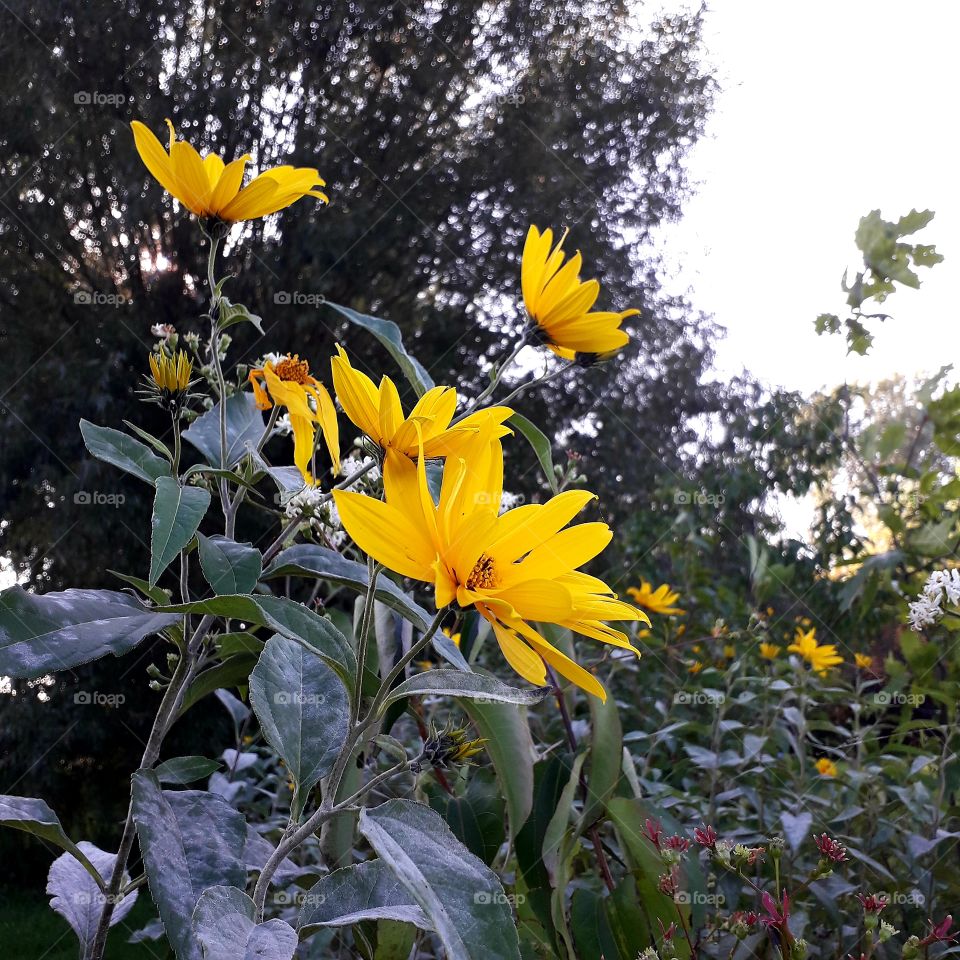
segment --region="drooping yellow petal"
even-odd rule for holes
[[[360,549],[388,568],[404,576],[428,583],[434,580],[433,564],[437,554],[432,543],[425,535],[422,528],[415,526],[400,508],[351,491],[333,490],[333,496],[344,527]]]

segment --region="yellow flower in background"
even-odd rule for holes
[[[760,653],[762,658],[772,661],[781,653],[782,649],[779,645],[762,641],[759,646]]]
[[[836,777],[838,773],[838,768],[835,762],[825,757],[821,757],[816,762],[815,767],[819,774],[824,777]]]
[[[688,672],[695,675],[699,673],[703,670],[703,664],[700,660],[695,660],[689,664],[687,668]]]
[[[339,433],[335,406],[327,390],[309,374],[309,363],[295,355],[287,355],[275,362],[267,361],[262,368],[251,369],[249,376],[258,408],[262,410],[270,409],[274,405],[285,407],[288,411],[294,438],[294,461],[308,485],[316,483],[309,470],[315,447],[316,427],[319,426],[333,464],[333,473],[338,475],[340,468]],[[310,404],[311,398],[316,406],[315,411]]]
[[[723,656],[727,659],[734,659],[736,655],[736,651],[734,646],[732,644],[724,645],[723,652]]]
[[[166,151],[160,141],[147,126],[137,120],[131,123],[137,150],[147,169],[166,191],[178,200],[182,205],[201,218],[213,217],[229,223],[260,218],[285,208],[305,196],[312,196],[327,204],[328,196],[316,188],[326,185],[316,169],[281,166],[263,172],[243,187],[242,183],[246,164],[251,158],[245,155],[227,164],[214,153],[203,157],[188,143],[177,140],[172,121],[166,120],[169,130],[169,147]]]
[[[787,647],[788,651],[799,654],[819,676],[824,676],[830,668],[842,663],[843,659],[837,652],[836,646],[832,644],[818,644],[816,637],[816,628],[811,626],[811,629],[805,632],[798,628],[793,643]]]
[[[624,319],[640,312],[636,308],[620,312],[590,312],[600,292],[599,282],[593,279],[582,283],[579,277],[582,261],[579,251],[564,265],[565,254],[562,248],[566,233],[553,246],[553,232],[549,228],[542,233],[532,224],[527,235],[522,256],[521,275],[522,294],[527,312],[539,329],[545,343],[556,355],[572,361],[580,354],[606,354],[621,348],[629,342],[629,335],[619,327]]]
[[[438,610],[456,601],[462,608],[474,607],[490,623],[505,659],[520,676],[537,686],[546,684],[545,662],[576,685],[603,699],[605,690],[594,676],[559,650],[530,625],[530,621],[556,624],[588,637],[637,653],[626,635],[604,621],[639,620],[649,623],[644,613],[617,599],[606,583],[576,569],[604,550],[613,535],[605,523],[593,522],[567,526],[595,495],[580,490],[563,492],[543,504],[527,504],[500,514],[504,462],[499,444],[492,441],[498,427],[489,421],[456,457],[447,458],[437,505],[427,485],[424,451],[420,451],[416,462],[406,457],[388,458],[384,470],[385,502],[350,491],[335,490],[333,494],[343,527],[361,549],[395,573],[434,585]]]
[[[446,628],[442,628],[442,633],[449,639],[459,648],[461,644],[462,636],[460,632],[452,633]]]
[[[628,587],[627,592],[637,605],[657,614],[668,615],[683,615],[685,611],[673,605],[679,600],[679,593],[672,590],[667,584],[663,584],[654,591],[651,583],[641,579],[641,587]]]
[[[511,433],[504,423],[514,412],[511,408],[500,406],[486,408],[468,416],[451,427],[458,400],[456,390],[450,387],[435,387],[425,392],[405,418],[395,383],[387,376],[382,377],[378,388],[368,376],[352,366],[345,351],[337,344],[337,355],[331,359],[333,382],[337,397],[347,417],[367,436],[387,453],[394,452],[410,458],[418,457],[422,438],[423,455],[429,459],[452,455],[475,435],[483,424],[491,423],[495,428],[493,436],[496,440]]]
[[[863,670],[871,669],[873,664],[873,658],[869,655],[855,652],[854,659],[856,667]]]

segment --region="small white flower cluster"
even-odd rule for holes
[[[370,462],[370,458],[348,454],[341,459],[341,473],[344,478],[351,476]],[[380,470],[378,466],[373,465],[358,483],[358,486],[365,482],[376,482],[380,476]]]
[[[274,434],[278,436],[285,437],[292,435],[292,426],[288,412],[279,416],[274,426]]]
[[[316,487],[305,487],[300,492],[292,496],[285,506],[286,516],[291,519],[300,517],[302,525],[312,530],[334,549],[339,549],[348,539],[333,499],[324,499],[326,495]]]
[[[949,604],[960,604],[960,569],[936,571],[930,575],[921,593],[916,600],[909,604],[908,623],[913,630],[918,631],[937,622],[943,615],[942,603],[945,597]]]
[[[507,491],[502,491],[500,509],[500,515],[523,503],[525,499],[523,495],[511,493]]]

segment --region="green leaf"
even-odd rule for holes
[[[827,333],[834,334],[840,330],[840,321],[839,317],[833,314],[824,313],[819,315],[815,321],[815,329],[818,336]]]
[[[536,455],[551,491],[555,494],[559,493],[556,471],[553,463],[551,442],[547,436],[531,421],[519,414],[514,413],[507,422],[525,437]]]
[[[64,853],[53,862],[49,871],[46,892],[51,896],[50,907],[64,918],[77,935],[81,948],[81,955],[85,956],[96,935],[103,907],[106,901],[100,877],[111,877],[116,861],[116,855],[109,853],[86,841],[80,841],[79,848],[85,862],[94,868],[93,874],[71,853]],[[116,903],[110,922],[111,927],[123,920],[137,902],[138,890]],[[124,871],[123,880],[127,884],[131,877]]]
[[[227,297],[221,296],[219,300],[219,308],[218,329],[222,331],[233,325],[246,322],[252,324],[263,336],[262,318],[258,315],[251,313],[245,305],[231,302]]]
[[[257,924],[254,901],[242,890],[232,886],[215,885],[202,892],[192,917],[192,926],[195,936],[201,947],[204,960],[292,960],[298,944],[297,934],[289,924],[278,918]]]
[[[281,756],[296,784],[293,815],[299,815],[311,787],[329,773],[348,734],[350,708],[347,690],[336,674],[317,657],[296,643],[280,635],[274,635],[267,643],[250,678],[250,701],[266,739]]]
[[[183,437],[201,452],[209,464],[216,467],[230,468],[246,455],[254,451],[263,434],[265,426],[262,412],[257,407],[252,393],[240,392],[227,398],[225,406],[226,415],[227,461],[221,465],[219,403],[201,416],[183,433]]]
[[[242,887],[247,883],[244,856],[246,829],[245,818],[220,796],[201,791],[162,791],[154,772],[140,769],[132,777],[132,809],[150,892],[160,914],[168,940],[179,960],[204,960],[200,945],[194,936],[191,921],[194,910],[205,889],[219,885]]]
[[[137,599],[125,593],[106,590],[70,590],[39,595],[26,592],[21,586],[15,585],[0,593],[0,676],[28,679],[74,667],[111,653],[118,656],[132,649],[146,637],[176,622],[178,618],[143,606]]]
[[[262,557],[260,552],[249,543],[240,543],[220,535],[208,537],[198,534],[200,564],[205,578],[217,595],[250,593],[256,585],[262,571]]]
[[[520,960],[519,941],[510,906],[497,875],[460,843],[440,817],[428,807],[412,801],[396,799],[360,813],[359,829],[402,883],[430,920],[449,960]]]
[[[151,484],[155,483],[160,477],[171,477],[171,467],[169,462],[156,456],[146,445],[124,433],[113,428],[97,426],[81,418],[80,429],[86,446],[91,455]]]
[[[393,689],[384,701],[384,707],[397,700],[410,696],[435,695],[477,700],[487,704],[500,703],[532,705],[540,702],[549,691],[547,687],[524,689],[509,686],[492,677],[477,673],[446,669],[435,669],[419,673],[400,683]]]
[[[590,759],[587,778],[588,792],[583,815],[583,826],[588,826],[604,814],[607,802],[613,795],[620,778],[623,751],[622,730],[617,703],[612,695],[604,702],[595,697],[589,697],[591,716],[591,736]]]
[[[513,704],[464,699],[461,704],[480,735],[487,740],[485,747],[492,762],[506,800],[511,836],[515,838],[530,814],[533,803],[533,760],[535,753],[525,711]]]
[[[327,305],[335,310],[352,323],[365,329],[374,335],[388,351],[400,367],[406,378],[414,388],[418,397],[423,395],[434,386],[434,382],[424,367],[408,353],[403,344],[400,329],[394,322],[363,314],[346,307],[327,301]]]
[[[285,598],[266,595],[225,595],[187,603],[155,608],[160,612],[181,614],[186,613],[211,614],[265,627],[306,646],[336,672],[348,687],[352,690],[357,668],[356,655],[352,646],[334,625],[302,604]]]
[[[428,787],[429,805],[440,814],[459,840],[476,856],[488,865],[492,864],[505,838],[506,829],[505,802],[492,772],[485,769],[477,769],[471,776],[465,792],[454,797],[438,786]]]
[[[338,869],[322,878],[305,894],[297,926],[302,936],[322,927],[350,925],[365,920],[389,919],[410,923],[424,930],[432,929],[430,921],[384,860],[373,860]]]
[[[263,579],[287,576],[299,576],[314,577],[345,586],[364,594],[368,591],[369,577],[367,565],[346,559],[334,551],[311,544],[300,544],[288,548],[279,554],[263,573]],[[431,615],[408,596],[382,572],[377,579],[376,599],[411,621],[422,633],[427,630],[432,619]]]
[[[190,541],[196,533],[210,503],[211,497],[208,491],[199,487],[182,487],[177,480],[169,477],[162,477],[157,480],[151,527],[151,557],[149,585],[155,586],[160,576],[178,554]]]
[[[165,459],[172,464],[173,460],[173,454],[165,444],[157,438],[131,421],[124,419],[123,424],[132,431],[156,451]]]
[[[133,586],[146,597],[156,604],[164,604],[170,601],[170,592],[159,587],[151,587],[147,580],[113,570],[108,568],[106,572]]]
[[[0,825],[25,832],[55,845],[71,854],[95,880],[101,889],[105,881],[80,847],[67,836],[56,813],[41,799],[12,796],[0,796]]]
[[[178,715],[181,716],[194,705],[206,696],[222,688],[228,688],[246,686],[249,680],[249,676],[256,665],[258,658],[257,653],[240,653],[229,657],[200,673],[187,690]]]
[[[200,756],[192,755],[168,759],[154,768],[154,773],[160,783],[176,785],[184,785],[198,780],[205,779],[220,768],[220,762]]]

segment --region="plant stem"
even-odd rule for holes
[[[368,557],[368,574],[369,580],[360,625],[360,630],[358,640],[358,655],[357,682],[352,700],[351,713],[351,724],[358,722],[361,705],[363,680],[367,655],[368,638],[374,606],[377,580],[379,575],[380,567],[372,557]]]
[[[463,413],[452,421],[451,426],[461,421],[481,407],[484,402],[493,394],[500,383],[504,374],[526,345],[531,332],[531,328],[527,328],[523,332],[512,352],[499,364],[495,368],[489,384],[468,406]]]
[[[253,895],[257,920],[262,920],[264,906],[270,883],[279,866],[287,856],[317,830],[320,826],[347,806],[347,801],[336,804],[337,792],[353,752],[365,733],[376,721],[381,706],[397,678],[401,675],[407,664],[424,649],[436,633],[445,611],[440,609],[424,635],[397,664],[384,680],[365,719],[355,724],[346,739],[324,788],[324,798],[319,808],[299,826],[289,822],[277,847],[264,865],[257,880]],[[348,799],[351,805],[355,800],[354,796]],[[370,783],[379,782],[377,777]]]

